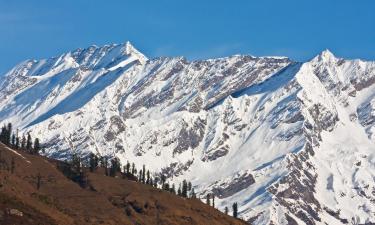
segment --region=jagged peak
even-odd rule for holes
[[[318,61],[331,62],[336,60],[337,59],[335,55],[328,49],[325,49],[314,58],[313,61]]]
[[[143,65],[147,60],[148,62],[148,58],[134,47],[130,42],[131,41],[127,41],[125,44],[125,54],[130,55],[132,55],[138,58],[138,59]]]

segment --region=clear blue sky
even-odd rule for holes
[[[255,1],[235,0],[229,1],[209,0],[151,0],[147,1],[131,0],[0,0],[0,75],[17,63],[28,58],[43,58],[53,56],[80,47],[84,47],[94,44],[101,45],[109,43],[118,43],[130,40],[135,46],[149,57],[182,55],[190,59],[216,57],[239,53],[257,55],[284,55],[300,61],[307,60],[327,48],[340,57],[370,59],[375,60],[375,0],[267,0]]]

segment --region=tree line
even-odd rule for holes
[[[35,138],[33,142],[31,135],[29,134],[31,133],[27,133],[27,136],[24,135],[21,137],[18,136],[18,132],[15,133],[12,128],[12,123],[8,123],[8,125],[4,125],[1,129],[0,136],[0,141],[6,145],[13,148],[18,150],[22,150],[30,154],[38,154],[41,149],[40,142],[38,138]]]
[[[121,178],[129,178],[141,183],[170,192],[171,193],[184,198],[197,198],[195,191],[190,181],[184,180],[176,187],[175,183],[170,184],[166,181],[166,177],[163,175],[154,178],[144,164],[141,169],[137,169],[134,163],[130,163],[129,161],[122,167],[119,158],[115,157],[102,156],[91,153],[85,157],[80,157],[77,153],[73,153],[68,161],[58,163],[57,167],[66,177],[79,184],[83,188],[91,187],[88,177],[88,172],[95,172],[99,168],[103,168],[105,177],[106,176],[116,177],[119,173]],[[33,142],[30,133],[27,133],[27,136],[23,135],[20,139],[18,132],[14,133],[12,129],[12,124],[9,123],[1,128],[0,137],[0,141],[6,145],[15,149],[24,151],[30,154],[38,154],[41,149],[39,139],[35,138]],[[215,194],[206,194],[206,204],[215,208]],[[12,173],[14,172],[15,166],[14,158],[12,158],[10,165],[2,163],[1,152],[0,153],[0,170],[2,165],[7,165],[7,169]],[[238,206],[236,201],[232,206],[233,217],[238,218]],[[38,191],[40,187],[42,178],[40,174],[38,174],[36,183]],[[225,207],[224,212],[228,215],[229,208]]]
[[[12,128],[13,128],[12,123],[8,123],[7,125],[3,125],[0,132],[0,142],[11,148],[18,150],[21,150],[27,153],[37,155],[41,149],[39,138],[35,138],[33,143],[30,133],[27,133],[27,136],[23,135],[21,139],[18,135],[18,131],[15,133]],[[10,163],[4,158],[2,157],[2,153],[0,150],[0,170],[6,170],[13,174],[16,168],[15,158],[11,156]],[[39,190],[41,183],[41,176],[39,172],[36,178],[36,188]]]

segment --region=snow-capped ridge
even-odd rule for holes
[[[328,62],[328,63],[336,61],[338,59],[329,49],[325,49],[316,56],[314,57],[312,61]]]
[[[169,183],[177,185],[185,179],[191,181],[197,194],[201,198],[212,192],[216,196],[215,203],[220,210],[238,201],[240,216],[254,225],[277,224],[343,224],[339,221],[375,222],[375,198],[373,180],[375,171],[371,163],[375,161],[372,150],[375,137],[375,62],[369,62],[337,58],[331,51],[325,50],[307,62],[295,62],[286,57],[258,57],[247,55],[235,55],[219,58],[188,61],[183,57],[160,57],[149,60],[129,42],[75,50],[50,59],[25,61],[9,72],[13,79],[0,80],[0,121],[11,122],[23,133],[31,132],[33,137],[39,137],[45,144],[45,155],[61,159],[69,158],[72,150],[84,156],[91,152],[106,156],[117,156],[122,163],[132,162],[140,169],[144,163],[155,177],[164,176]],[[338,201],[326,201],[332,197]],[[351,207],[358,209],[350,213]]]
[[[139,60],[141,64],[145,64],[148,60],[148,58],[134,47],[130,42],[131,41],[127,41],[125,45],[125,48],[126,54],[131,55],[132,55],[136,56],[138,60]]]

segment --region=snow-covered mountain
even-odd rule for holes
[[[0,121],[11,122],[23,132],[29,131],[46,143],[46,155],[57,158],[66,158],[71,151],[77,151],[84,155],[90,152],[119,157],[124,164],[127,160],[136,163],[139,168],[143,163],[157,175],[164,174],[170,182],[178,183],[184,179],[191,180],[200,197],[212,192],[217,196],[216,205],[220,209],[238,202],[241,217],[255,224],[375,224],[375,149],[374,145],[375,119],[375,62],[339,59],[327,50],[305,63],[294,62],[286,57],[258,57],[243,55],[189,62],[184,57],[149,59],[128,43],[76,50],[47,60],[30,60],[20,63],[0,79]]]

